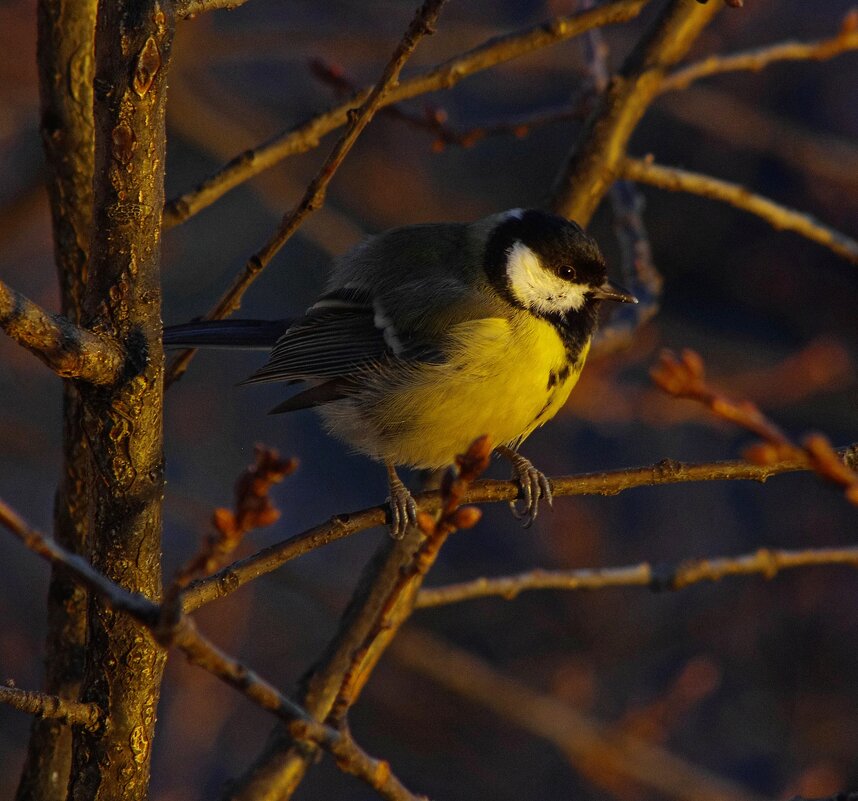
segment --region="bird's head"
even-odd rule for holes
[[[594,307],[603,299],[636,304],[637,298],[608,280],[604,257],[595,241],[576,223],[543,211],[515,209],[499,215],[487,241],[485,260],[485,269],[490,281],[507,300],[539,317],[552,318]]]

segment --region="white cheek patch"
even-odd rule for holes
[[[542,267],[537,255],[521,241],[517,241],[507,253],[507,274],[511,292],[520,303],[535,312],[544,314],[561,313],[580,309],[584,304],[588,289],[586,285],[571,283]]]

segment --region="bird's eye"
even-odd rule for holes
[[[564,265],[559,268],[558,273],[560,277],[566,280],[574,280],[576,276],[576,271],[572,266],[568,265]]]

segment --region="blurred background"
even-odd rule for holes
[[[407,630],[433,633],[558,705],[584,713],[614,732],[643,736],[699,769],[767,797],[818,796],[858,787],[858,576],[849,568],[823,567],[658,593],[642,589],[526,593],[514,600],[487,599],[415,613]],[[756,401],[791,434],[822,430],[839,446],[858,439],[858,271],[825,249],[722,204],[644,188],[653,258],[666,279],[662,310],[626,351],[591,363],[562,415],[526,443],[522,451],[550,476],[648,464],[667,458],[696,462],[737,457],[749,436],[651,388],[647,373],[661,347],[693,347],[703,355],[714,382],[730,394]],[[187,190],[232,156],[331,106],[339,94],[309,63],[318,60],[360,86],[374,81],[413,13],[413,1],[253,0],[237,11],[211,13],[179,25],[170,80],[168,197]],[[760,548],[805,548],[854,544],[858,510],[810,475],[798,473],[759,484],[733,482],[636,489],[611,498],[562,498],[526,532],[500,504],[473,530],[453,536],[426,585],[546,568],[595,567],[745,553]],[[635,135],[629,152],[735,181],[854,235],[858,232],[858,53],[827,61],[786,63],[711,79],[657,100]],[[474,219],[507,207],[539,205],[575,138],[578,123],[566,119],[519,136],[492,136],[470,148],[436,146],[432,135],[384,115],[374,120],[332,183],[327,204],[280,253],[243,302],[245,316],[285,317],[305,309],[322,286],[330,259],[370,232],[421,221]],[[385,470],[326,437],[312,413],[268,417],[284,391],[274,386],[234,387],[263,361],[261,353],[202,353],[166,398],[167,488],[163,546],[166,575],[194,551],[216,506],[230,505],[234,481],[260,441],[300,459],[301,469],[275,491],[283,519],[242,546],[247,554],[339,513],[383,502]],[[659,799],[653,788],[621,779],[595,756],[583,759],[422,675],[393,650],[385,657],[350,717],[356,738],[370,753],[387,758],[408,787],[438,799]],[[290,689],[327,643],[361,568],[386,533],[373,529],[306,556],[199,612],[202,629],[281,688]],[[0,277],[48,308],[58,308],[39,135],[33,0],[0,1]],[[315,151],[289,159],[164,236],[164,321],[178,323],[204,313],[301,193],[335,139],[333,134]],[[152,798],[168,801],[217,797],[225,781],[241,772],[262,746],[272,721],[243,698],[173,655],[167,668],[153,766]],[[0,338],[0,497],[47,531],[59,461],[60,384],[44,366],[6,338]],[[576,98],[586,77],[581,42],[572,40],[469,78],[452,90],[404,103],[410,112],[440,114],[462,131],[560,106]],[[47,567],[8,537],[0,536],[0,678],[33,689],[41,683]],[[834,36],[851,4],[843,0],[775,0],[722,11],[689,58],[778,42]],[[405,72],[432,65],[489,38],[573,10],[569,0],[449,3],[435,36],[423,41]],[[26,745],[29,718],[0,705],[0,799],[12,798]],[[374,794],[323,759],[296,797],[364,799]],[[656,11],[650,7],[637,22],[605,30],[616,67]],[[620,260],[606,203],[590,226],[614,265]]]

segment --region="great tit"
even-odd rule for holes
[[[274,414],[316,407],[331,434],[388,466],[392,534],[399,538],[416,519],[416,504],[394,470],[398,464],[427,470],[446,467],[478,437],[487,434],[499,454],[510,460],[522,489],[524,508],[517,516],[534,521],[541,497],[551,504],[551,483],[515,450],[528,435],[559,412],[581,372],[597,322],[597,310],[602,300],[637,303],[633,296],[607,279],[605,260],[595,241],[576,223],[543,211],[514,209],[467,224],[445,223],[404,226],[370,237],[336,261],[326,290],[302,317],[287,321],[227,320],[194,322],[165,329],[166,346],[272,348],[267,363],[243,383],[280,382],[305,386],[270,412]]]

